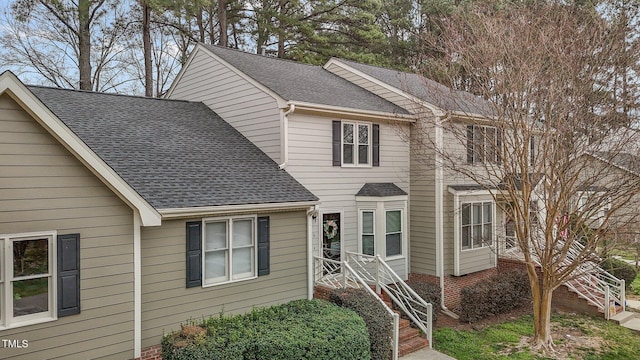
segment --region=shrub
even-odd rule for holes
[[[604,269],[619,279],[625,280],[625,284],[627,289],[629,289],[638,274],[638,273],[635,267],[621,260],[610,257],[603,261],[601,265],[603,269]]]
[[[365,323],[356,313],[321,300],[298,300],[286,304],[268,308],[256,309],[246,315],[211,317],[202,324],[183,326],[181,331],[166,335],[162,340],[162,357],[166,360],[207,359],[213,360],[254,359],[366,359],[370,358],[369,341]],[[201,327],[201,331],[193,327]],[[201,335],[206,332],[206,336]]]
[[[381,303],[366,291],[361,289],[336,289],[331,291],[329,296],[331,301],[338,305],[352,310],[362,317],[366,324],[369,335],[370,345],[371,359],[376,360],[387,360],[392,358],[392,346],[391,339],[393,332],[393,324],[392,320]]]
[[[421,297],[427,302],[432,304],[432,319],[434,322],[437,320],[439,311],[438,313],[437,309],[439,308],[441,300],[441,291],[440,286],[435,284],[429,283],[422,281],[410,280],[405,282]],[[427,312],[427,309],[418,308],[420,311]]]
[[[530,289],[528,275],[522,271],[513,270],[495,275],[487,281],[481,282],[474,285],[465,287],[461,289],[461,312],[460,321],[475,322],[492,315],[510,311],[523,305],[530,297]]]

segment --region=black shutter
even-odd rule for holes
[[[201,251],[202,245],[202,222],[186,222],[186,288],[197,287],[202,286],[202,262],[201,264],[202,255]]]
[[[372,154],[373,160],[373,166],[380,166],[380,143],[379,145],[380,139],[380,125],[378,124],[373,124],[373,134],[372,141],[373,143],[372,148],[373,156]]]
[[[269,217],[258,217],[257,235],[258,255],[258,276],[267,275],[270,273],[270,232]]]
[[[496,162],[499,166],[502,162],[502,156],[503,152],[502,143],[502,129],[498,128],[496,130]]]
[[[530,164],[532,167],[535,163],[535,137],[533,136],[531,136],[530,141]]]
[[[341,136],[342,138],[341,129],[341,121],[333,121],[332,126],[332,142],[333,162],[333,166],[341,166]]]
[[[467,163],[473,163],[474,161],[474,126],[472,125],[468,125],[467,128]]]
[[[80,313],[80,234],[66,234],[57,236],[57,268],[58,272],[57,277],[58,283],[57,287],[58,311],[58,317],[63,317]]]

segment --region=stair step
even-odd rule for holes
[[[429,341],[421,337],[415,337],[406,342],[399,344],[399,356],[401,357],[429,346]]]
[[[403,329],[404,328],[410,327],[410,321],[406,319],[400,318],[399,321],[399,330]]]
[[[411,339],[417,337],[419,337],[420,333],[420,331],[414,328],[408,327],[406,327],[399,330],[399,343],[402,344],[407,342]]]
[[[632,320],[633,319],[637,318],[637,314],[633,312],[627,311],[623,311],[619,313],[618,313],[610,318],[610,320],[611,320],[619,325],[622,325]]]

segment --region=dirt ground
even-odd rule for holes
[[[581,330],[569,325],[563,325],[556,322],[552,322],[552,337],[556,343],[555,352],[551,354],[540,353],[541,356],[547,356],[551,358],[560,360],[575,359],[578,348],[582,352],[589,349],[593,349],[596,353],[602,347],[604,343],[603,339],[592,335],[585,335]],[[441,313],[435,324],[435,329],[442,328],[452,328],[458,330],[475,331],[479,331],[489,326],[515,320],[526,314],[531,314],[531,309],[526,306],[508,313],[489,317],[473,324],[466,323],[462,323]],[[531,337],[521,337],[520,344],[505,348],[501,353],[506,355],[516,353],[521,349],[530,348],[530,343]]]

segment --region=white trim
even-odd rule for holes
[[[302,202],[267,203],[259,204],[227,205],[183,208],[171,208],[159,209],[158,213],[162,215],[162,219],[172,219],[192,217],[230,213],[250,213],[272,211],[284,211],[305,210],[312,206],[319,204],[319,201],[306,201]]]
[[[314,295],[314,279],[315,273],[314,268],[313,241],[313,225],[314,217],[317,218],[319,206],[315,205],[307,210],[307,299],[309,300],[313,299]]]
[[[6,71],[0,75],[0,94],[6,93],[16,101],[40,124],[101,180],[125,202],[140,212],[143,226],[159,226],[161,222],[160,214],[132,188],[110,167],[98,156],[52,112],[11,72]]]
[[[397,195],[395,196],[378,197],[374,196],[356,196],[356,201],[361,202],[381,202],[402,201],[407,201],[408,199],[408,195]]]
[[[320,257],[324,257],[323,250],[324,233],[323,226],[323,216],[326,214],[340,214],[340,223],[339,227],[340,235],[340,257],[341,261],[345,259],[344,232],[344,210],[328,210],[323,210],[319,211],[319,219],[318,224],[319,230],[318,234],[319,246],[318,254]]]
[[[305,111],[326,113],[328,117],[335,116],[339,117],[346,116],[366,117],[370,119],[403,121],[412,123],[417,121],[416,115],[406,114],[401,114],[384,112],[343,107],[297,101],[287,101],[287,104],[291,104],[295,105],[297,110],[301,111]]]
[[[373,168],[373,161],[372,157],[373,153],[372,148],[373,148],[372,133],[373,125],[371,122],[367,122],[350,120],[341,120],[341,167],[350,168]],[[352,157],[352,163],[344,163],[344,149],[345,145],[344,138],[344,129],[345,125],[353,125],[353,142],[350,144],[353,150]],[[367,135],[368,143],[366,144],[367,148],[367,163],[360,163],[359,150],[359,146],[362,145],[359,141],[360,126],[367,126]]]
[[[42,323],[54,321],[58,319],[57,308],[57,277],[58,273],[57,266],[57,231],[53,230],[52,231],[32,232],[9,234],[0,234],[2,248],[0,248],[0,264],[3,264],[4,268],[0,269],[4,286],[2,292],[0,292],[1,298],[2,309],[0,309],[0,330],[10,329]],[[23,276],[17,281],[44,278],[49,278],[48,294],[48,311],[25,315],[17,317],[13,316],[13,301],[5,301],[14,298],[12,282],[14,278],[13,273],[13,252],[8,250],[13,248],[12,245],[14,241],[35,240],[45,237],[48,241],[48,274],[45,276]],[[12,262],[3,256],[10,254]]]
[[[373,233],[368,235],[373,235],[373,254],[375,257],[377,248],[376,241],[376,215],[377,209],[366,208],[362,208],[358,207],[357,230],[357,245],[358,252],[364,254],[363,250],[362,241],[362,236],[364,236],[363,229],[363,223],[362,216],[364,212],[369,212],[373,214]]]
[[[205,46],[199,43],[190,56],[186,64],[184,65],[167,93],[166,98],[171,97],[175,88],[186,70],[191,61],[195,56],[197,52],[202,51],[213,58],[221,64],[257,88],[273,98],[277,103],[279,108],[287,107],[287,101],[284,99],[275,92],[237,68],[214,53]]]
[[[477,190],[456,190],[452,188],[449,185],[448,190],[451,194],[458,196],[493,196],[494,193],[490,190],[483,189]]]
[[[202,288],[212,287],[225,284],[234,283],[241,281],[254,279],[258,277],[258,237],[257,233],[258,223],[256,213],[249,215],[244,215],[217,217],[202,218],[202,237],[201,241],[202,245]],[[207,284],[206,281],[206,246],[206,223],[224,222],[226,226],[226,252],[228,257],[225,261],[225,268],[227,272],[226,276],[227,280],[223,281],[217,281]],[[251,220],[252,224],[252,232],[251,236],[253,252],[253,258],[251,264],[252,274],[235,279],[233,277],[233,222],[243,220]],[[246,248],[250,248],[248,245]]]
[[[461,248],[460,233],[461,221],[460,219],[461,215],[461,211],[460,196],[454,193],[454,230],[454,276],[460,276],[460,260]]]
[[[385,254],[385,260],[394,260],[404,258],[406,257],[406,251],[407,247],[406,240],[406,222],[405,218],[406,214],[406,203],[404,208],[384,208],[384,229],[383,236],[384,234]],[[401,250],[400,254],[393,255],[389,256],[386,252],[387,230],[387,225],[386,218],[387,212],[393,212],[396,211],[400,211],[401,231],[401,239],[400,247],[401,245]]]
[[[444,305],[445,294],[444,293],[444,240],[443,236],[444,232],[444,222],[443,218],[444,210],[443,194],[444,178],[444,172],[441,153],[443,146],[443,129],[440,123],[440,119],[436,119],[435,136],[435,179],[435,219],[436,253],[436,276],[440,277],[442,296],[441,306],[446,309]]]
[[[338,58],[332,58],[323,66],[328,72],[331,65],[335,65],[343,69],[359,76],[370,82],[382,87],[385,89],[403,97],[415,104],[425,107],[432,111],[435,116],[440,117],[446,114],[441,108],[435,105],[418,98],[387,83],[377,79],[340,61]],[[405,108],[405,105],[400,107]],[[373,91],[367,90],[373,93]]]
[[[134,266],[134,358],[141,358],[142,328],[142,291],[141,242],[141,220],[138,211],[134,210],[133,217],[133,236]]]

